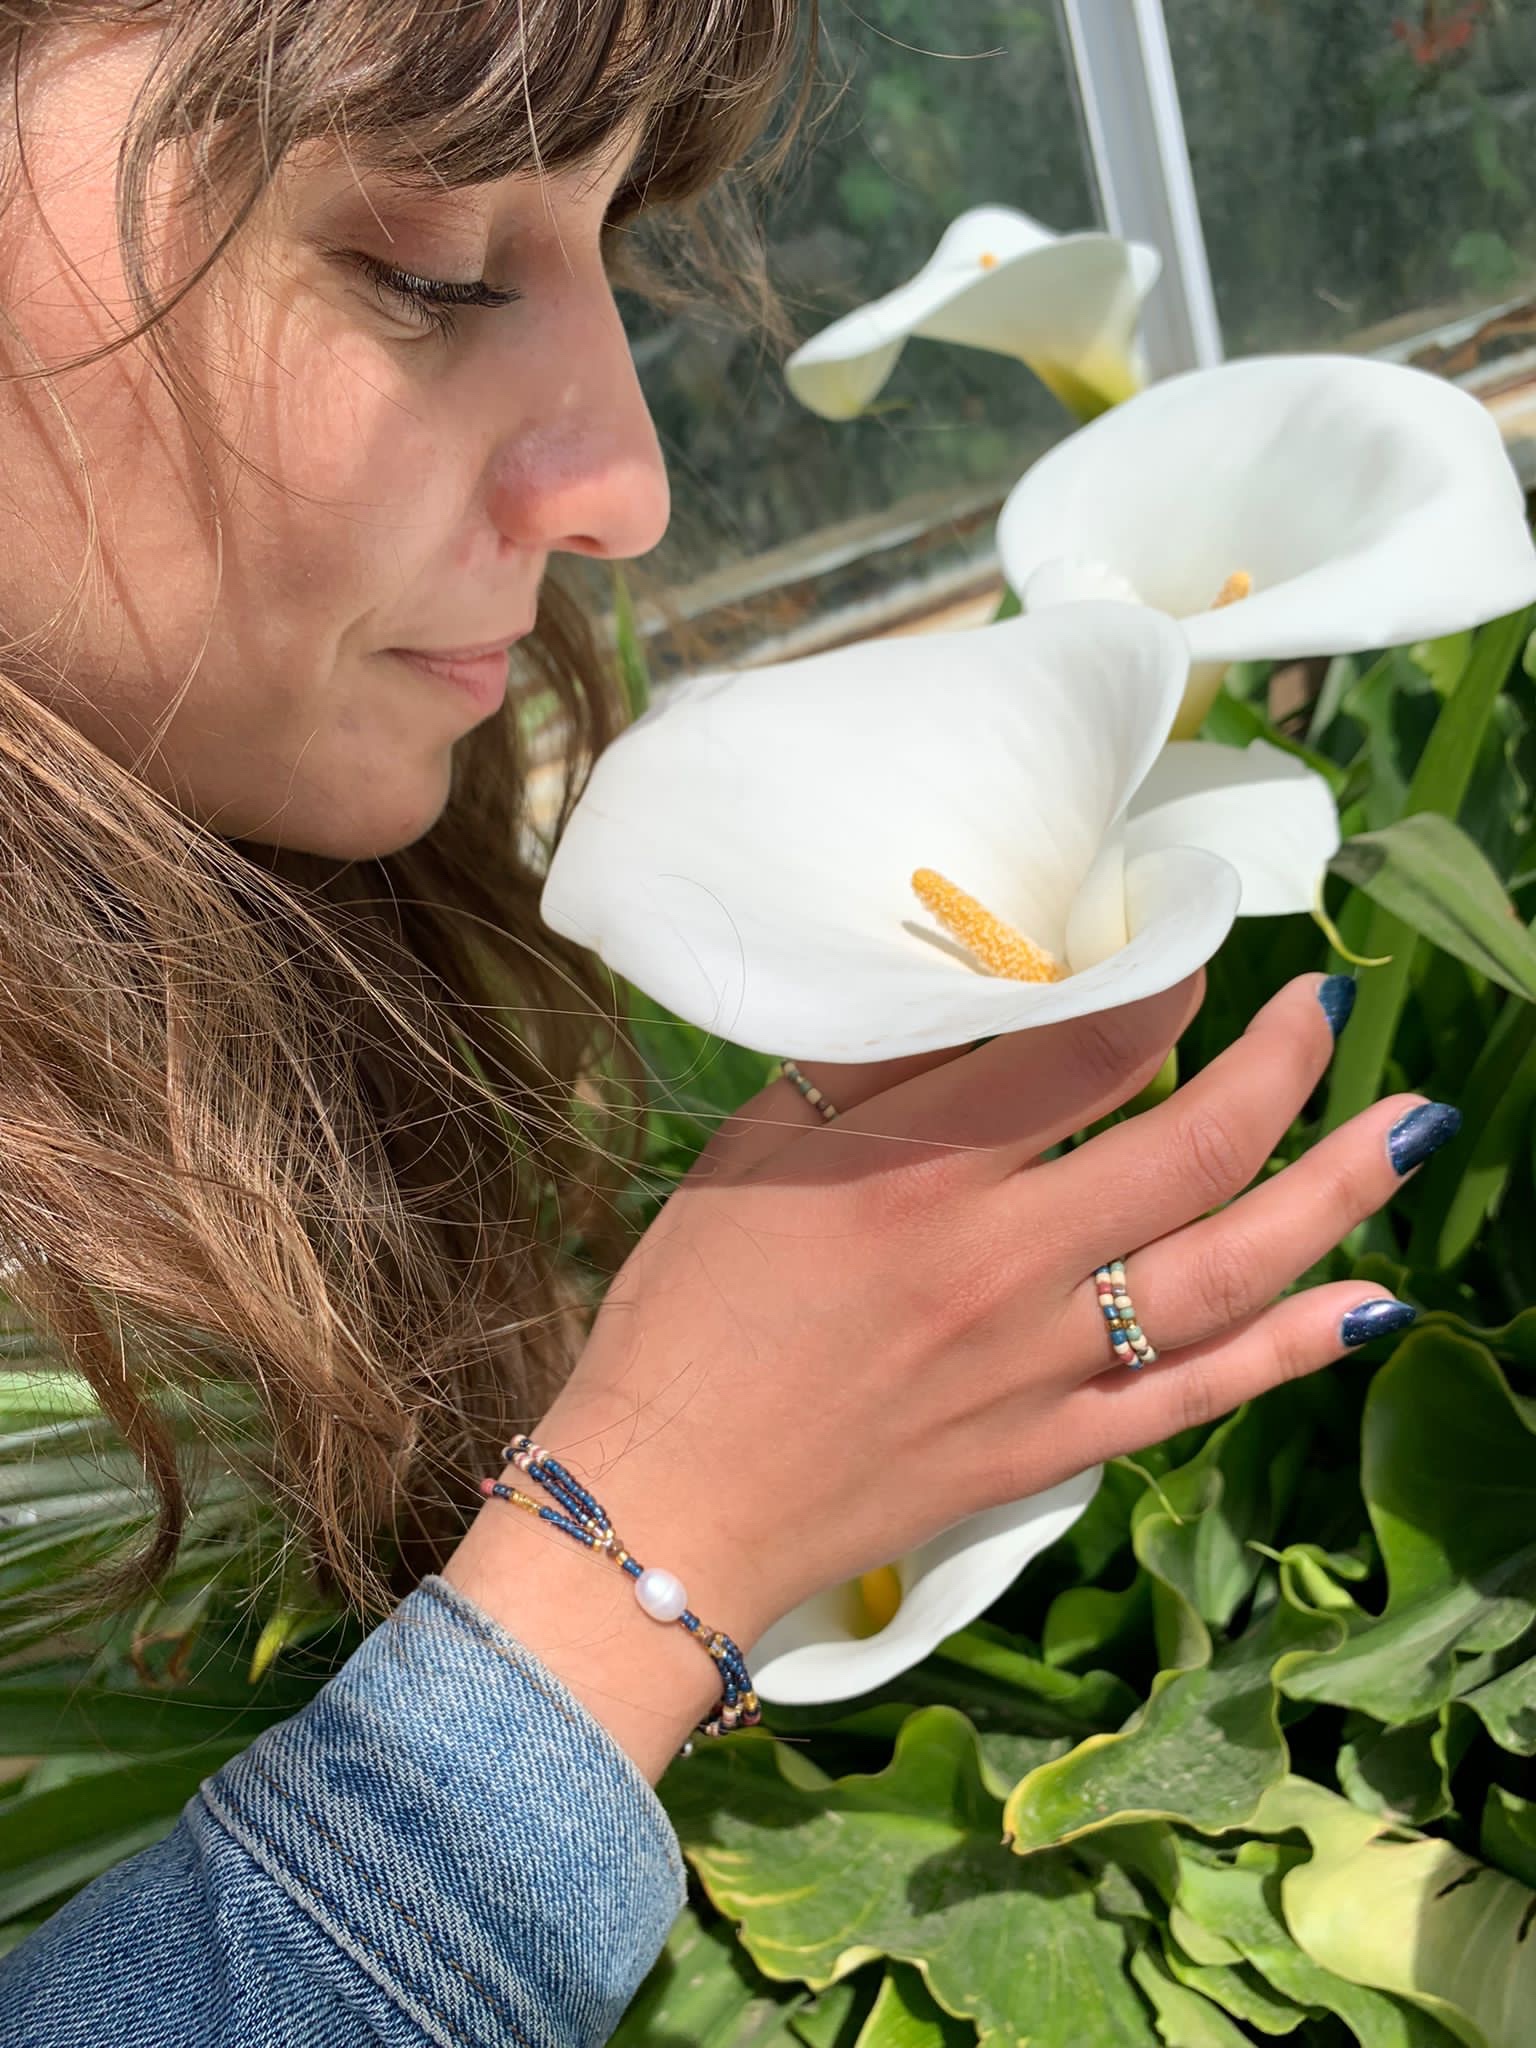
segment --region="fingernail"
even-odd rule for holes
[[[1358,984],[1353,974],[1335,974],[1326,978],[1317,989],[1318,998],[1326,1016],[1333,1035],[1336,1040],[1348,1021],[1355,1003]]]
[[[1346,1314],[1341,1323],[1340,1335],[1345,1347],[1357,1347],[1377,1337],[1393,1333],[1409,1325],[1416,1319],[1417,1311],[1414,1307],[1394,1299],[1385,1298],[1363,1304]]]
[[[1392,1126],[1387,1136],[1387,1147],[1392,1164],[1400,1175],[1406,1175],[1457,1134],[1462,1124],[1461,1112],[1451,1104],[1427,1103],[1410,1110]]]

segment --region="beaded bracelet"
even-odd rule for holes
[[[532,1513],[618,1564],[632,1578],[637,1603],[653,1618],[664,1623],[676,1621],[689,1631],[720,1667],[723,1692],[710,1717],[698,1725],[698,1732],[714,1736],[760,1723],[761,1708],[743,1656],[735,1642],[722,1631],[707,1628],[687,1607],[684,1585],[673,1573],[660,1568],[643,1568],[617,1537],[605,1511],[568,1471],[525,1435],[519,1435],[502,1450],[503,1465],[511,1463],[551,1494],[561,1506],[552,1508],[491,1477],[480,1480],[479,1490],[483,1497],[499,1499]],[[692,1739],[684,1743],[678,1754],[691,1754]]]

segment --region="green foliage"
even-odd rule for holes
[[[626,2048],[965,2048],[965,2044],[1203,2048],[1285,2039],[1309,2048],[1518,2048],[1536,1990],[1536,1027],[1530,928],[1536,917],[1536,693],[1521,658],[1530,622],[1514,618],[1433,646],[1335,662],[1297,730],[1272,728],[1263,667],[1245,664],[1213,711],[1209,733],[1239,745],[1260,734],[1306,752],[1336,788],[1347,833],[1328,908],[1355,950],[1391,952],[1391,966],[1366,970],[1329,1091],[1278,1148],[1280,1167],[1347,1109],[1398,1086],[1464,1105],[1466,1130],[1308,1279],[1360,1276],[1400,1291],[1425,1313],[1392,1352],[1379,1346],[1110,1468],[1091,1509],[980,1618],[879,1691],[828,1707],[769,1708],[767,1730],[700,1745],[660,1783],[694,1875],[689,1905],[615,2039]],[[23,1774],[0,1782],[0,1945],[16,1940],[93,1874],[165,1831],[198,1779],[309,1697],[356,1641],[286,1562],[241,1460],[251,1421],[238,1389],[216,1390],[177,1426],[216,1436],[183,1566],[142,1611],[105,1624],[79,1604],[109,1547],[143,1523],[144,1487],[91,1404],[12,1327],[0,1395],[0,1747]],[[630,1030],[653,1080],[631,1220],[644,1224],[724,1116],[770,1080],[773,1063],[701,1033],[634,994]],[[1178,1050],[1185,1076],[1213,1058],[1284,978],[1331,962],[1317,926],[1292,919],[1240,925],[1211,967],[1207,1002]]]

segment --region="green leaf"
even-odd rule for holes
[[[1289,1870],[1280,1887],[1285,1919],[1297,1943],[1314,1961],[1343,1978],[1408,1999],[1436,2018],[1470,2048],[1528,2048],[1530,2016],[1536,2009],[1536,1943],[1527,1938],[1536,1924],[1536,1892],[1438,1839],[1389,1840],[1387,1824],[1307,1781],[1294,1777],[1268,1795],[1258,1824],[1267,1831],[1300,1828],[1311,1842],[1312,1856]]]
[[[978,2038],[974,2024],[948,2015],[929,1995],[917,1970],[898,1964],[887,1969],[872,2011],[857,2038],[856,2048],[973,2048]]]
[[[742,1942],[765,1975],[825,1986],[879,1956],[921,1964],[929,1993],[945,2011],[974,2021],[985,2048],[1015,2048],[1025,2027],[1038,2041],[1070,2040],[1076,2048],[1152,2048],[1157,2035],[1124,1973],[1125,1937],[1119,1925],[1098,1915],[1091,1879],[1066,1855],[1019,1859],[1002,1844],[1000,1803],[985,1781],[973,1726],[958,1712],[934,1706],[908,1718],[887,1769],[832,1780],[792,1749],[752,1731],[691,1758],[688,1772],[667,1774],[660,1788],[690,1863],[719,1910],[738,1920]]]
[[[112,1766],[51,1789],[28,1794],[8,1806],[0,1836],[0,1919],[8,1919],[50,1901],[57,1902],[108,1867],[168,1832],[202,1780],[236,1752],[235,1748],[199,1750],[190,1760]]]
[[[311,1681],[272,1674],[257,1690],[246,1684],[243,1666],[221,1659],[208,1661],[193,1681],[182,1685],[133,1687],[99,1682],[86,1661],[26,1667],[0,1679],[0,1755],[36,1756],[101,1748],[123,1757],[149,1757],[244,1748],[260,1731],[303,1707],[323,1681],[319,1673]]]
[[[1536,1657],[1531,1657],[1485,1683],[1460,1693],[1457,1704],[1477,1714],[1492,1739],[1506,1750],[1521,1756],[1536,1756]]]
[[[1433,1158],[1419,1178],[1417,1213],[1408,1251],[1411,1264],[1442,1269],[1456,1265],[1471,1249],[1485,1221],[1499,1203],[1536,1114],[1536,1005],[1517,1001],[1505,1004],[1456,1097],[1471,1143]]]
[[[715,1920],[705,1927],[691,1901],[672,1925],[665,1946],[610,2039],[617,2048],[740,2048],[792,2048],[797,2039],[788,2022],[811,2002],[802,1994],[788,1994],[759,1977],[725,1923]]]
[[[1498,1785],[1491,1785],[1488,1791],[1483,1814],[1479,1847],[1483,1858],[1526,1885],[1536,1888],[1536,1803],[1519,1797]]]
[[[1266,1432],[1256,1407],[1240,1411],[1220,1427],[1191,1462],[1166,1476],[1158,1493],[1148,1492],[1133,1518],[1133,1545],[1158,1597],[1163,1661],[1145,1704],[1122,1731],[1093,1735],[1068,1754],[1035,1770],[1013,1791],[1004,1821],[1021,1854],[1068,1841],[1111,1824],[1140,1819],[1175,1819],[1208,1831],[1236,1826],[1252,1812],[1265,1788],[1286,1773],[1289,1756],[1277,1716],[1276,1679],[1298,1654],[1330,1647],[1344,1638],[1343,1621],[1282,1594],[1239,1637],[1214,1647],[1204,1614],[1226,1620],[1260,1564],[1257,1555],[1243,1553],[1223,1503]]]
[[[1536,1433],[1485,1348],[1444,1328],[1424,1327],[1411,1332],[1371,1383],[1364,1416],[1361,1483],[1388,1576],[1389,1597],[1380,1618],[1363,1618],[1343,1646],[1297,1660],[1278,1681],[1288,1697],[1353,1706],[1392,1726],[1422,1719],[1445,1705],[1457,1689],[1460,1657],[1510,1646],[1530,1624],[1536,1608]]]
[[[1173,1977],[1160,1959],[1143,1947],[1131,1960],[1131,1976],[1145,1993],[1155,2016],[1159,2034],[1169,2048],[1248,2048],[1249,2037],[1236,2027],[1217,2005]]]
[[[1240,1960],[1240,1951],[1232,1949],[1233,1962],[1211,1964],[1194,1962],[1171,1936],[1166,1934],[1163,1960],[1171,1976],[1262,2033],[1278,2036],[1291,2034],[1307,2019],[1315,2015],[1318,2009],[1288,1998],[1266,1983],[1255,1969]]]
[[[1231,1861],[1199,1843],[1181,1841],[1176,1924],[1182,1941],[1186,1929],[1215,1934],[1286,1999],[1335,2014],[1349,2027],[1361,2048],[1451,2048],[1453,2038],[1434,2017],[1378,1989],[1366,1987],[1320,1963],[1297,1944],[1281,1906],[1283,1879],[1302,1852],[1264,1843],[1248,1842]]]
[[[1471,657],[1436,720],[1402,803],[1404,815],[1430,811],[1452,819],[1458,816],[1478,760],[1483,737],[1499,695],[1530,630],[1531,614],[1528,609],[1488,624],[1479,631]],[[1417,939],[1411,927],[1381,905],[1372,905],[1352,936],[1359,952],[1369,957],[1390,956],[1391,964],[1363,976],[1349,1030],[1342,1035],[1332,1066],[1324,1127],[1330,1131],[1378,1098],[1410,984]]]
[[[796,2041],[806,2048],[854,2048],[857,2033],[872,2006],[883,1978],[872,1967],[829,1986],[797,2008],[790,2019],[790,2030]],[[664,2044],[664,2048],[682,2048],[678,2042]]]
[[[1474,841],[1449,819],[1423,812],[1345,842],[1331,862],[1333,869],[1419,934],[1529,1002],[1536,1002],[1536,938],[1529,934],[1494,871]]]
[[[1389,1729],[1363,1713],[1348,1716],[1337,1764],[1340,1787],[1353,1803],[1385,1819],[1419,1825],[1452,1811],[1447,1707],[1434,1718]]]

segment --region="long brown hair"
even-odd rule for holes
[[[474,1502],[470,1479],[509,1430],[535,1423],[568,1370],[588,1306],[559,1252],[573,1231],[599,1229],[624,1151],[624,1099],[604,1078],[615,995],[589,959],[539,924],[540,860],[527,825],[524,702],[552,692],[570,776],[562,801],[626,715],[615,675],[576,603],[550,585],[512,704],[460,744],[449,803],[433,830],[398,854],[345,864],[220,838],[175,809],[25,686],[47,649],[0,645],[0,1259],[13,1261],[2,1282],[63,1364],[81,1372],[144,1467],[157,1505],[133,1571],[140,1586],[174,1558],[188,1514],[189,1482],[167,1410],[215,1382],[240,1381],[260,1403],[263,1476],[325,1578],[367,1609],[447,1551]],[[699,208],[725,169],[788,131],[769,117],[814,42],[814,6],[785,0],[219,0],[0,0],[0,32],[18,92],[37,48],[60,26],[157,28],[161,42],[119,150],[118,234],[140,321],[115,347],[142,337],[185,406],[199,403],[198,377],[167,342],[164,315],[233,244],[296,145],[337,136],[377,168],[457,186],[580,163],[639,120],[644,138],[611,219],[626,247],[641,216],[672,208],[689,238],[739,234],[740,216]],[[168,145],[182,151],[216,232],[196,273],[157,297],[145,255],[149,174]],[[717,271],[750,293],[762,269],[736,238]]]

